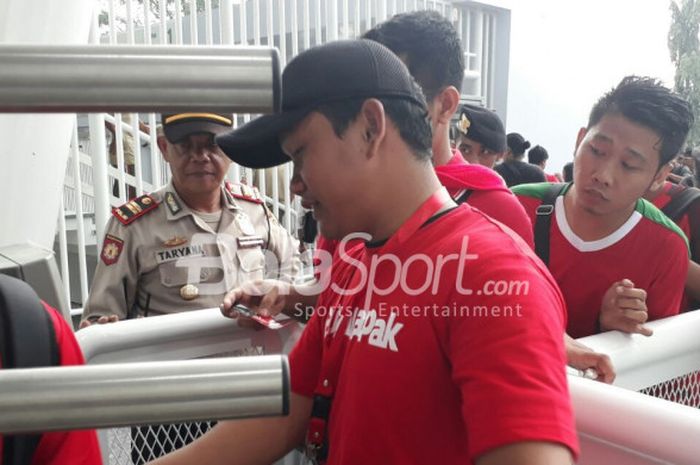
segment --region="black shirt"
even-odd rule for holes
[[[532,183],[547,182],[543,171],[537,166],[517,160],[510,159],[494,167],[494,170],[500,174],[505,181],[507,186],[510,187],[521,184]]]

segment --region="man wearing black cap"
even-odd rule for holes
[[[433,162],[439,179],[457,203],[466,202],[511,228],[529,244],[533,244],[530,222],[526,214],[500,178],[494,172],[479,165],[466,163],[461,153],[450,146],[449,131],[453,116],[458,109],[465,65],[462,45],[457,31],[450,21],[436,11],[422,10],[397,15],[367,31],[362,37],[381,43],[393,51],[407,66],[411,74],[421,87],[426,98],[433,136],[432,142]],[[482,133],[489,134],[492,147],[505,149],[505,144],[500,140],[498,116],[495,121],[487,114],[483,114]]]
[[[485,108],[465,103],[462,107],[456,126],[457,130],[457,148],[468,162],[482,165],[491,168],[501,159],[507,149],[505,130],[501,121],[497,114]]]
[[[291,188],[314,213],[324,236],[338,240],[356,231],[371,242],[362,243],[333,262],[332,285],[324,289],[306,329],[290,355],[291,391],[289,416],[222,423],[193,444],[156,463],[161,465],[188,464],[270,463],[306,441],[307,453],[315,462],[333,464],[478,463],[482,464],[569,463],[577,447],[565,377],[562,332],[565,317],[560,293],[540,262],[516,234],[472,207],[456,205],[438,179],[431,164],[431,132],[421,91],[397,56],[377,42],[362,40],[335,42],[307,50],[290,62],[284,71],[282,113],[262,117],[216,140],[232,159],[251,167],[268,167],[290,159],[295,163]],[[520,315],[468,314],[474,306],[504,308],[516,304],[512,297],[469,291],[504,278],[529,282],[529,291],[517,299]],[[254,296],[236,293],[222,308],[226,314],[233,303],[253,304]],[[467,265],[456,256],[478,254],[478,263]]]
[[[217,306],[228,290],[246,280],[263,278],[265,270],[266,256],[276,259],[281,275],[273,274],[275,278],[294,276],[298,267],[297,243],[279,224],[266,207],[256,189],[243,185],[222,183],[231,162],[215,143],[214,136],[231,129],[232,121],[229,116],[210,113],[182,113],[162,115],[163,133],[158,138],[158,145],[172,172],[171,183],[158,191],[136,198],[114,210],[108,225],[90,294],[85,307],[81,327],[95,322],[104,323],[129,318],[165,314]]]

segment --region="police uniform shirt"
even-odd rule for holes
[[[256,190],[247,186],[229,184],[221,188],[222,202],[221,217],[216,231],[182,201],[173,186],[169,185],[149,195],[140,197],[114,210],[107,227],[104,241],[83,318],[95,319],[100,316],[116,314],[121,318],[166,314],[218,306],[227,291],[248,280],[267,278],[291,280],[299,270],[298,242],[283,229],[261,200]]]

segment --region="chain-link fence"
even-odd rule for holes
[[[696,370],[692,372],[651,386],[640,391],[641,393],[666,400],[693,408],[700,408],[700,370]]]
[[[194,423],[168,424],[138,427],[113,429],[107,430],[107,442],[109,450],[108,456],[110,465],[141,465],[177,449],[191,442],[209,430],[216,423],[212,422],[199,422]]]

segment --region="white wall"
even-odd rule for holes
[[[627,74],[637,74],[658,77],[671,87],[674,73],[667,47],[667,34],[670,23],[669,0],[590,0],[577,2],[553,0],[520,0],[509,4],[512,10],[511,53],[508,104],[507,131],[521,132],[533,145],[540,144],[549,151],[550,159],[547,172],[557,171],[572,157],[576,134],[579,128],[585,125],[589,111],[595,100]]]
[[[0,246],[30,241],[46,248],[52,248],[74,118],[73,114],[51,115],[0,114],[0,206]],[[69,44],[87,44],[94,0],[49,1],[45,0],[1,0],[0,5],[0,43]]]

